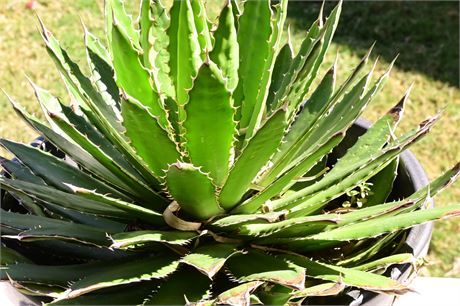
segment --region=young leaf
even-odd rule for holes
[[[184,145],[189,155],[191,161],[194,165],[202,167],[203,171],[208,172],[214,182],[218,186],[222,186],[228,175],[233,139],[236,132],[236,124],[233,120],[234,109],[231,104],[231,94],[226,90],[225,85],[206,63],[201,67],[192,89],[189,94],[190,100],[185,107],[187,117],[183,125],[185,131],[184,140]]]
[[[239,53],[239,47],[237,39],[237,34],[235,26],[235,20],[233,10],[232,2],[228,0],[228,4],[225,6],[220,14],[219,21],[219,26],[214,34],[215,42],[213,49],[209,56],[212,61],[221,69],[223,78],[226,80],[227,89],[231,92],[233,92],[238,83]]]
[[[216,215],[222,214],[224,212],[217,202],[215,186],[213,184],[210,178],[193,165],[184,163],[176,163],[170,166],[166,174],[166,183],[168,190],[172,196],[186,213],[201,220],[210,218]]]
[[[151,111],[153,115],[157,117],[161,126],[164,128],[169,128],[165,110],[156,88],[153,89],[149,73],[142,65],[137,51],[133,49],[132,44],[125,39],[120,31],[118,26],[114,25],[112,28],[112,39],[111,50],[113,59],[116,78],[117,83],[120,88],[130,96],[136,99]]]
[[[239,67],[239,81],[236,91],[243,93],[235,96],[235,106],[241,106],[241,120],[239,124],[239,129],[243,129],[247,128],[251,119],[252,115],[255,110],[255,105],[260,88],[262,79],[265,72],[265,62],[270,52],[269,43],[271,32],[270,19],[272,14],[270,6],[270,1],[266,0],[260,1],[248,1],[244,3],[244,12],[239,19],[238,31],[237,38],[239,46],[239,58],[240,62]]]
[[[171,21],[168,31],[168,35],[170,39],[168,48],[170,56],[170,61],[171,75],[176,91],[176,100],[178,104],[179,121],[185,120],[185,113],[182,107],[188,102],[188,91],[192,88],[193,80],[196,76],[198,70],[202,63],[200,45],[198,41],[198,35],[193,14],[192,5],[190,0],[183,1],[174,1],[170,11]]]
[[[285,130],[287,124],[286,119],[286,110],[280,109],[269,118],[267,122],[258,131],[248,143],[241,154],[235,162],[230,172],[229,176],[222,189],[219,200],[222,206],[227,210],[233,208],[240,201],[259,171],[267,162],[276,150],[280,142]]]
[[[287,14],[287,10],[288,0],[282,0],[279,5],[275,6],[275,12],[271,18],[272,20],[270,26],[271,30],[270,37],[268,41],[268,46],[267,57],[265,58],[260,80],[256,79],[259,83],[256,99],[253,103],[253,111],[246,130],[245,139],[246,142],[250,140],[255,133],[259,128],[263,117],[266,113],[266,101],[269,91],[273,69],[275,62],[275,58],[274,54],[278,51],[282,35],[284,24]],[[252,94],[245,94],[245,97],[250,98]],[[244,105],[248,102],[246,99],[242,106],[244,109]],[[241,113],[244,115],[243,108]],[[243,123],[244,121],[244,117],[242,117]]]

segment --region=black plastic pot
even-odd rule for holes
[[[398,175],[390,198],[402,198],[408,196],[417,190],[425,186],[429,183],[428,179],[422,167],[415,157],[409,150],[400,155],[400,164],[398,170]],[[351,290],[345,295],[338,298],[313,300],[311,305],[320,303],[331,305],[347,305],[354,306],[359,305],[372,306],[379,306],[392,305],[395,297],[361,290]],[[432,233],[432,222],[410,228],[408,232],[406,240],[403,246],[404,251],[413,253],[416,258],[425,256],[427,253]],[[345,139],[332,154],[338,157],[342,156],[346,151],[357,139],[361,135],[369,128],[370,124],[367,120],[359,119],[348,132]],[[411,273],[412,268],[410,264],[398,264],[388,268],[386,275],[403,282],[406,280]],[[33,301],[20,294],[15,295],[11,286],[7,287],[0,287],[0,296],[9,296],[13,305],[34,305]],[[62,153],[57,151],[51,146],[44,145],[43,149],[51,150],[51,153],[63,157]],[[43,146],[43,138],[40,137],[31,144],[37,146]],[[433,201],[428,206],[433,207]],[[4,193],[2,189],[1,199]]]

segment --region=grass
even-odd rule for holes
[[[400,131],[406,130],[441,109],[445,108],[443,117],[429,137],[414,146],[413,150],[432,179],[460,160],[460,117],[459,62],[459,4],[454,2],[345,2],[342,20],[324,68],[331,64],[339,49],[339,82],[343,80],[374,40],[378,40],[374,54],[382,55],[376,69],[380,74],[396,54],[400,54],[391,78],[384,89],[365,113],[366,119],[375,120],[394,104],[404,93],[407,87],[414,81],[415,85]],[[32,11],[25,9],[25,0],[3,0],[0,12],[0,87],[26,106],[32,112],[40,116],[38,106],[24,75],[28,76],[42,87],[46,88],[68,102],[64,87],[53,64],[44,50],[36,24],[36,19]],[[91,30],[98,35],[103,35],[102,0],[40,0],[36,11],[80,65],[85,63],[80,16]],[[437,223],[428,259],[429,263],[421,272],[426,275],[439,276],[460,276],[460,219]],[[4,96],[0,94],[0,137],[27,142],[37,135],[17,118]],[[313,20],[319,9],[319,4],[310,2],[291,2],[289,20],[292,26],[294,44],[298,45],[304,35],[304,31]],[[457,182],[437,198],[436,204],[440,206],[460,200],[460,182]],[[215,15],[220,6],[221,0],[208,0],[210,9]],[[134,1],[129,1],[131,8],[135,8]],[[326,5],[327,12],[332,5]]]

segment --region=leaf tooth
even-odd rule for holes
[[[41,29],[41,33],[42,37],[47,44],[49,43],[49,39],[52,35],[52,33],[46,28],[44,23],[40,16],[37,13],[36,16],[38,20]]]
[[[395,123],[399,123],[402,117],[404,112],[405,106],[409,98],[409,96],[413,87],[414,83],[412,83],[406,91],[404,95],[396,105],[392,107],[388,113],[390,115],[394,118]]]

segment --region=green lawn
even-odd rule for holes
[[[339,82],[343,80],[374,40],[377,40],[374,56],[381,55],[376,71],[381,73],[396,54],[400,54],[391,78],[382,92],[365,113],[365,117],[374,120],[396,102],[411,83],[416,83],[400,130],[406,130],[441,109],[445,108],[443,119],[427,138],[412,148],[432,179],[460,159],[460,112],[459,67],[459,4],[455,2],[355,2],[345,3],[343,15],[336,38],[323,69],[331,64],[339,49]],[[24,8],[26,0],[2,0],[0,11],[0,87],[37,114],[39,109],[26,79],[25,74],[41,86],[68,101],[64,87],[51,61],[44,50],[34,13]],[[40,0],[37,11],[48,27],[61,41],[78,63],[85,64],[80,17],[95,34],[103,35],[102,0]],[[460,276],[460,219],[437,224],[432,243],[428,264],[422,273],[434,276]],[[35,135],[14,113],[4,96],[0,94],[0,137],[29,142]],[[319,9],[319,3],[297,1],[290,4],[290,22],[295,46],[302,39],[305,29],[313,20]],[[460,198],[460,183],[458,182],[437,198],[437,205],[458,202]],[[221,6],[222,0],[208,0],[210,10],[214,16]],[[129,1],[131,9],[136,10],[135,1]],[[326,5],[327,12],[332,5]]]

